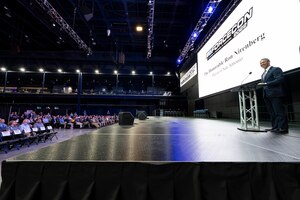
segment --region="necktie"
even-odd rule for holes
[[[264,82],[265,81],[265,77],[267,73],[267,70],[265,70],[262,76],[262,81]]]

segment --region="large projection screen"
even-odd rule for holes
[[[243,0],[197,54],[198,66],[199,98],[203,97],[233,88],[243,84],[249,83],[260,79],[263,70],[259,64],[261,58],[269,58],[272,66],[276,66],[281,67],[283,71],[288,71],[300,67],[300,30],[299,26],[300,22],[300,0],[281,1],[267,0]]]

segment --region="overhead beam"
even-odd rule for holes
[[[78,44],[79,48],[84,50],[88,55],[90,55],[92,54],[92,50],[91,49],[78,35],[74,30],[60,15],[47,0],[35,0],[40,6],[43,10],[47,12],[47,13],[62,29],[63,30]]]

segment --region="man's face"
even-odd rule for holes
[[[261,60],[260,62],[260,66],[265,69],[270,65],[270,62],[267,60]]]

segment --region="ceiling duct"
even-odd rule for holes
[[[80,7],[80,9],[83,15],[86,20],[87,21],[91,20],[93,17],[93,10],[89,8],[85,5],[84,5]]]
[[[86,21],[90,21],[93,17],[94,11],[94,0],[93,1],[91,7],[93,8],[88,7],[85,1],[86,0],[83,0],[81,3],[80,9],[83,15],[86,20]],[[77,2],[80,3],[80,2],[81,1]]]

